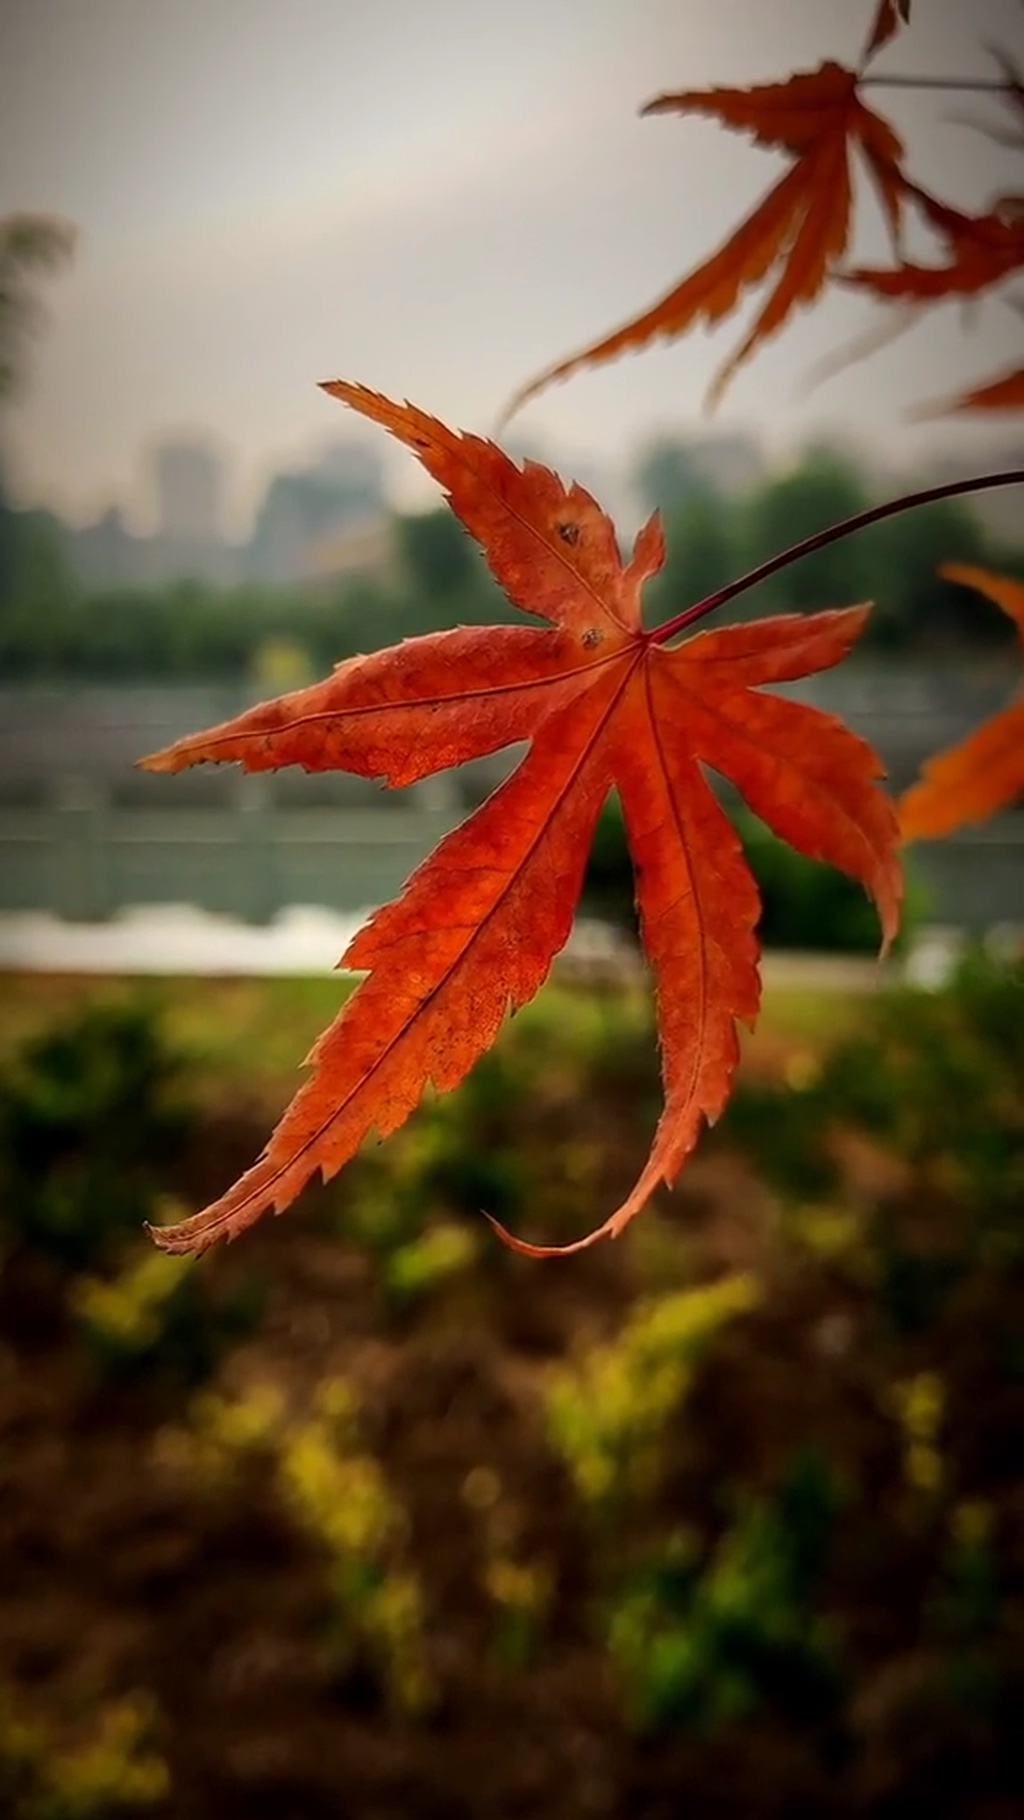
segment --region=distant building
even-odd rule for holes
[[[275,475],[268,483],[247,542],[229,543],[224,536],[226,465],[214,445],[202,437],[165,437],[151,446],[147,463],[157,508],[157,528],[151,536],[129,531],[119,507],[112,507],[94,524],[67,532],[68,556],[77,579],[89,591],[160,587],[189,580],[220,588],[247,582],[273,587],[290,587],[346,574],[381,571],[388,562],[387,509],[383,463],[374,446],[349,439],[328,445],[308,466]]]
[[[170,542],[197,546],[217,544],[223,540],[224,462],[207,442],[196,439],[168,439],[157,444],[152,451],[152,465],[158,504],[158,535]]]
[[[86,590],[105,590],[131,587],[142,581],[145,564],[142,553],[143,540],[133,535],[126,526],[120,509],[112,505],[93,525],[67,530],[67,545],[72,566],[77,579]]]
[[[67,548],[80,584],[91,590],[158,587],[180,581],[196,581],[224,586],[240,578],[238,548],[225,542],[222,528],[226,469],[220,455],[200,438],[161,440],[150,451],[149,465],[157,506],[157,529],[153,535],[138,535],[128,530],[119,507],[112,507],[94,524],[69,532]]]
[[[356,444],[337,444],[328,449],[316,463],[304,469],[279,474],[270,482],[261,504],[246,555],[246,569],[250,579],[273,586],[289,586],[323,574],[322,553],[353,532],[364,536],[382,524],[386,514],[383,473],[377,453]]]
[[[385,494],[384,470],[379,452],[372,443],[349,439],[327,444],[309,471],[334,484],[350,502],[354,513],[358,505],[368,517],[381,512]]]
[[[306,570],[309,579],[319,581],[328,586],[359,577],[370,577],[382,581],[396,581],[399,567],[393,524],[391,520],[378,517],[353,525],[314,544],[305,552]]]
[[[155,537],[148,540],[145,581],[156,585],[181,580],[194,580],[223,586],[239,578],[238,551],[224,541],[225,463],[214,447],[201,438],[167,438],[154,446],[150,457],[158,509],[158,527]]]

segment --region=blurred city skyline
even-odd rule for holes
[[[33,347],[26,395],[9,411],[4,462],[16,498],[86,524],[117,502],[138,528],[154,521],[155,493],[141,457],[159,439],[207,440],[233,462],[223,501],[228,535],[242,537],[273,474],[307,464],[331,442],[367,446],[361,427],[315,385],[339,372],[423,405],[453,424],[488,433],[507,395],[541,366],[633,314],[715,247],[774,178],[780,162],[707,121],[637,120],[638,105],[664,87],[771,80],[829,57],[855,58],[872,12],[871,0],[778,0],[769,7],[739,0],[693,10],[674,0],[525,0],[513,16],[453,0],[431,10],[389,0],[370,8],[300,0],[285,11],[264,0],[151,0],[145,10],[117,0],[12,0],[0,20],[0,212],[34,208],[72,219],[80,234],[74,265],[46,286],[47,331]],[[883,451],[887,465],[919,466],[941,454],[971,473],[1021,444],[1011,419],[910,424],[909,410],[1016,360],[1021,322],[997,300],[983,302],[968,325],[955,305],[935,310],[898,343],[810,392],[812,368],[884,317],[858,297],[837,293],[802,315],[741,373],[715,419],[700,415],[709,376],[741,337],[745,316],[577,377],[533,403],[511,426],[510,444],[550,449],[564,471],[623,470],[655,433],[751,433],[776,455],[820,437]],[[951,199],[975,208],[1019,183],[1019,155],[962,123],[996,116],[987,99],[882,91],[878,100],[908,141],[910,166]],[[1024,51],[1020,0],[932,1],[884,57],[887,72],[991,75],[990,45]],[[429,506],[436,497],[407,458],[380,439],[388,493],[402,503]],[[882,226],[867,206],[858,254],[883,256]]]
[[[66,554],[74,580],[87,589],[163,586],[181,580],[228,588],[246,582],[280,588],[355,573],[388,573],[392,540],[389,525],[397,514],[441,508],[440,497],[405,500],[381,449],[368,436],[341,437],[309,447],[304,457],[269,472],[243,523],[231,518],[227,506],[241,454],[211,434],[160,435],[140,452],[137,491],[148,493],[152,505],[141,517],[116,498],[86,522],[75,522],[44,506],[42,514]],[[957,477],[956,454],[939,448],[905,466],[870,453],[840,432],[795,446],[781,453],[753,432],[699,424],[688,432],[649,437],[620,462],[589,456],[573,461],[566,452],[512,432],[507,441],[513,457],[538,459],[586,486],[605,508],[626,543],[656,504],[671,519],[691,496],[713,494],[725,509],[752,497],[757,488],[796,474],[810,475],[821,456],[874,498]],[[1020,543],[1020,514],[1013,487],[976,496],[965,509],[998,536]],[[980,468],[994,469],[1003,457],[997,440],[980,459]]]

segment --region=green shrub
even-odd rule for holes
[[[863,1236],[858,1265],[869,1257],[880,1304],[899,1333],[921,1332],[937,1315],[958,1283],[976,1268],[1017,1268],[1024,1259],[1024,1231],[1019,1218],[1024,1199],[1024,960],[1005,962],[979,952],[968,955],[948,985],[937,992],[902,986],[866,1003],[858,1032],[836,1044],[818,1069],[792,1086],[739,1082],[719,1129],[751,1156],[765,1179],[796,1204],[840,1193],[842,1135],[854,1133],[891,1160],[907,1185],[879,1194],[859,1209]]]
[[[877,912],[860,885],[830,865],[815,862],[798,853],[747,810],[739,810],[733,816],[760,892],[763,905],[757,933],[766,948],[877,955],[881,939]],[[925,895],[912,870],[905,867],[906,891],[895,952],[905,948],[926,907]]]
[[[96,1265],[127,1235],[137,1235],[152,1214],[170,1164],[192,1123],[181,1093],[181,1063],[168,1046],[155,1013],[143,1002],[93,1003],[27,1044],[7,1067],[0,1082],[0,1226],[7,1249],[22,1246],[46,1252],[68,1271]]]
[[[422,1239],[433,1226],[451,1227],[465,1220],[476,1234],[482,1211],[517,1229],[526,1215],[555,1233],[587,1218],[604,1184],[606,1154],[615,1140],[616,1121],[603,1116],[611,1106],[631,1127],[638,1098],[650,1094],[652,1123],[658,1107],[657,1053],[649,1004],[645,994],[573,990],[553,985],[506,1025],[495,1048],[481,1059],[454,1093],[427,1097],[413,1119],[382,1148],[363,1152],[350,1179],[355,1191],[337,1202],[332,1223],[380,1259],[386,1287],[392,1255]],[[508,1254],[491,1245],[478,1254],[488,1269],[502,1270]],[[423,1256],[435,1256],[432,1240]]]
[[[771,832],[756,816],[741,807],[731,812],[763,901],[758,933],[764,947],[855,954],[876,954],[881,944],[876,910],[859,885],[830,866],[807,859]],[[619,798],[611,796],[599,820],[584,885],[584,903],[592,912],[621,927],[636,929],[633,876]],[[897,950],[906,944],[926,908],[923,889],[910,871]]]
[[[608,1611],[607,1639],[633,1724],[645,1731],[680,1725],[706,1735],[743,1719],[766,1703],[803,1725],[815,1725],[834,1714],[841,1691],[837,1642],[829,1623],[815,1612],[814,1600],[840,1503],[828,1463],[811,1451],[797,1459],[774,1500],[748,1497],[741,1501],[735,1519],[706,1558],[696,1537],[683,1531],[670,1538],[656,1558],[630,1580]]]
[[[860,1034],[837,1048],[822,1071],[817,1094],[827,1105],[847,1108],[847,1115],[939,1185],[982,1212],[991,1228],[998,1213],[1019,1231],[1019,1222],[1010,1217],[1024,1204],[1024,959],[1008,963],[979,951],[967,953],[947,987],[937,992],[905,988],[882,996],[870,1011]]]

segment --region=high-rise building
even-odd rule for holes
[[[276,474],[269,483],[260,506],[248,550],[248,569],[252,578],[271,585],[289,585],[323,573],[325,550],[333,549],[341,537],[378,531],[387,511],[382,466],[377,450],[355,442],[332,445],[316,462],[304,468]]]
[[[218,544],[223,538],[224,465],[218,453],[205,441],[189,438],[164,439],[151,452],[157,497],[159,534],[168,541],[191,546]]]

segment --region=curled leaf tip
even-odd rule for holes
[[[507,1248],[518,1255],[537,1260],[571,1256],[594,1246],[598,1241],[616,1236],[609,1221],[601,1225],[580,1239],[563,1245],[547,1245],[531,1243],[516,1236],[491,1214],[485,1212],[484,1216]]]

